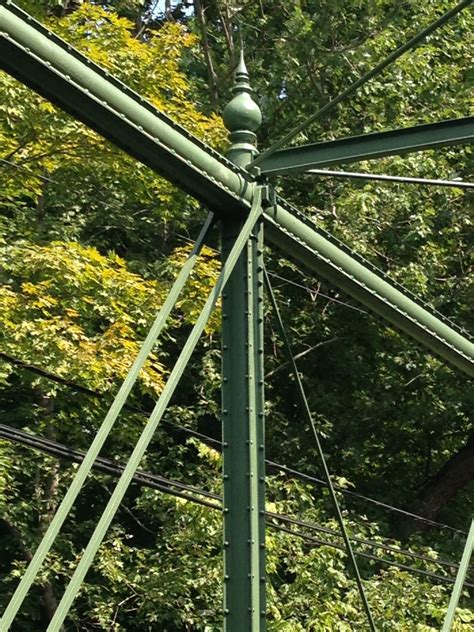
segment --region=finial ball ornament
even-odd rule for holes
[[[233,98],[225,107],[223,113],[223,118],[225,126],[230,132],[243,131],[255,132],[262,122],[262,115],[259,107],[252,98],[251,94],[252,90],[249,83],[249,76],[245,64],[243,56],[243,52],[241,53],[240,61],[236,69],[235,76],[235,84],[233,88]]]

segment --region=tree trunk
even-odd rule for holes
[[[461,490],[474,479],[474,431],[472,431],[467,440],[466,445],[453,455],[449,459],[442,467],[435,476],[430,479],[424,486],[415,501],[410,506],[408,510],[429,519],[434,520],[445,505]],[[417,530],[426,530],[430,526],[414,520],[410,527],[410,531]]]
[[[51,583],[47,580],[41,584],[41,601],[43,606],[45,619],[49,624],[57,608],[58,603]],[[17,543],[22,553],[24,560],[29,564],[33,558],[33,554],[29,547],[26,544],[19,529],[11,522],[7,519],[2,517],[0,520],[9,531]],[[65,632],[64,626],[61,626],[60,631]]]

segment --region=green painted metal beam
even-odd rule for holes
[[[451,20],[459,13],[472,4],[473,0],[463,0],[444,13],[439,18],[417,33],[406,42],[394,50],[384,59],[340,93],[333,99],[328,102],[312,115],[300,123],[283,137],[268,148],[253,161],[253,165],[256,166],[269,158],[269,156],[289,142],[300,132],[308,128],[313,122],[321,119],[334,109],[345,100],[356,93],[365,84],[373,78],[380,74],[398,59],[408,51],[421,44],[428,36]]]
[[[97,130],[108,139],[213,209],[221,218],[238,213],[247,214],[251,204],[252,177],[193,137],[118,81],[93,64],[8,1],[0,6],[0,63],[3,68]],[[470,375],[474,375],[474,348],[466,336],[428,307],[422,305],[380,271],[376,271],[365,261],[281,200],[275,208],[264,215],[267,225],[266,238],[282,248],[283,252],[293,257],[336,285],[392,324],[413,337],[427,348]]]
[[[210,213],[200,233],[192,250],[180,271],[132,365],[129,370],[78,470],[71,484],[61,502],[46,532],[15,591],[0,621],[0,630],[4,632],[8,631],[29,590],[33,584],[41,568],[43,563],[72,508],[99,454],[111,432],[120,413],[137,380],[140,373],[148,357],[152,351],[175,304],[193,270],[215,217]]]
[[[432,353],[448,361],[474,378],[474,344],[468,339],[467,334],[457,330],[449,320],[443,318],[440,314],[428,309],[404,288],[397,285],[379,270],[353,252],[321,228],[317,227],[302,214],[282,201],[271,210],[265,211],[266,227],[266,237],[284,252],[289,253],[293,259],[303,264],[357,300],[370,310],[392,324],[398,329],[408,334],[422,345],[429,348]]]
[[[8,0],[2,0],[0,7],[0,67],[99,133],[125,151],[204,203],[210,208],[225,208],[229,211],[240,209],[239,200],[244,191],[250,201],[249,187],[250,178],[244,170],[239,170],[229,161],[196,138],[117,79],[80,53]]]
[[[222,423],[223,445],[224,555],[224,632],[264,632],[266,628],[265,516],[264,406],[263,389],[263,225],[261,221],[255,228],[227,284],[222,307]],[[256,103],[252,100],[248,75],[242,55],[235,74],[234,96],[223,112],[224,123],[230,132],[231,147],[226,155],[240,167],[245,167],[255,154],[256,130],[261,121],[261,113]],[[224,259],[241,230],[242,218],[222,217],[222,255]],[[262,203],[260,186],[258,204]]]
[[[451,596],[446,615],[441,632],[450,632],[453,624],[456,610],[462,590],[469,567],[472,554],[474,550],[474,519],[472,519],[471,526],[466,541],[462,557]]]
[[[60,632],[61,627],[99,548],[147,449],[196,346],[208,320],[218,301],[241,254],[245,249],[251,234],[261,215],[261,209],[259,193],[254,187],[255,195],[251,210],[241,228],[223,264],[218,280],[209,294],[194,326],[176,362],[142,433],[127,463],[100,519],[89,541],[48,627],[46,632]]]
[[[345,164],[437,148],[451,145],[471,143],[474,139],[474,117],[465,117],[441,122],[352,137],[306,145],[276,151],[259,164],[262,174],[271,175],[305,172],[317,167]]]

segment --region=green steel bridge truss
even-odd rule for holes
[[[260,121],[260,113],[251,98],[247,72],[242,58],[237,70],[234,98],[223,113],[233,143],[227,157],[211,149],[127,87],[7,0],[0,4],[0,51],[2,68],[204,204],[210,211],[196,244],[179,274],[144,343],[0,621],[1,632],[7,632],[23,602],[101,450],[196,261],[211,226],[220,221],[222,241],[222,270],[128,461],[48,627],[48,632],[58,632],[173,394],[217,300],[222,296],[222,383],[224,563],[224,631],[229,632],[262,632],[266,629],[265,582],[265,486],[263,340],[263,288],[268,279],[263,264],[264,239],[359,302],[432,353],[468,375],[474,377],[474,344],[467,334],[274,193],[268,179],[273,173],[325,173],[317,168],[473,141],[474,117],[453,120],[286,149],[281,148],[306,125],[319,118],[444,23],[472,4],[472,0],[464,0],[414,37],[271,148],[256,156],[254,132]],[[474,526],[469,532],[443,629],[449,631],[473,549]],[[353,565],[370,629],[376,629],[339,508],[333,492],[341,530]],[[319,440],[287,339],[288,358],[296,377],[308,424],[313,427],[318,448]],[[333,491],[321,449],[328,484]],[[267,291],[277,311],[270,285]]]

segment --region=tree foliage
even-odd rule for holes
[[[8,76],[0,74],[3,195],[0,217],[0,353],[0,407],[2,423],[86,451],[188,251],[204,215],[197,203]],[[152,2],[118,1],[103,3],[26,0],[21,4],[64,38],[206,142],[222,150],[227,138],[218,113],[228,99],[242,30],[247,63],[264,118],[259,141],[265,147],[330,100],[417,30],[451,7],[451,3],[335,0],[269,1],[196,0],[192,3],[166,2],[163,15]],[[267,262],[329,460],[330,468],[342,486],[465,529],[473,509],[472,474],[464,475],[474,453],[471,419],[472,395],[467,380],[367,314],[366,310],[276,252],[267,251]],[[150,630],[211,632],[221,629],[221,512],[149,488],[132,485],[68,618],[66,630]],[[472,286],[472,194],[453,189],[425,188],[301,176],[276,180],[275,187],[317,221],[461,326],[469,327]],[[467,10],[368,84],[355,97],[295,137],[295,144],[469,115],[472,72],[468,66],[473,19]],[[452,570],[435,564],[437,557],[458,559],[463,539],[444,529],[407,535],[420,525],[341,493],[351,536],[417,551],[433,563],[360,544],[362,575],[379,630],[439,630],[447,606],[449,586],[383,563],[382,558],[452,578]],[[272,523],[267,533],[269,630],[285,632],[366,629],[363,611],[345,553],[306,526],[302,538],[275,529]],[[77,466],[0,439],[0,602],[3,608],[73,476]],[[126,459],[219,270],[217,241],[214,234],[175,310],[103,452],[114,461]],[[45,630],[67,581],[111,492],[111,476],[92,474],[13,630]],[[317,455],[302,417],[273,315],[266,309],[267,456],[318,477]],[[219,438],[220,373],[219,312],[215,312],[168,412],[168,421]],[[140,468],[220,494],[221,456],[213,447],[167,424],[158,431]],[[324,490],[269,471],[267,509],[336,531],[332,509]],[[472,149],[456,147],[356,165],[357,170],[435,178],[472,178]],[[465,597],[453,630],[472,630],[472,603]]]

